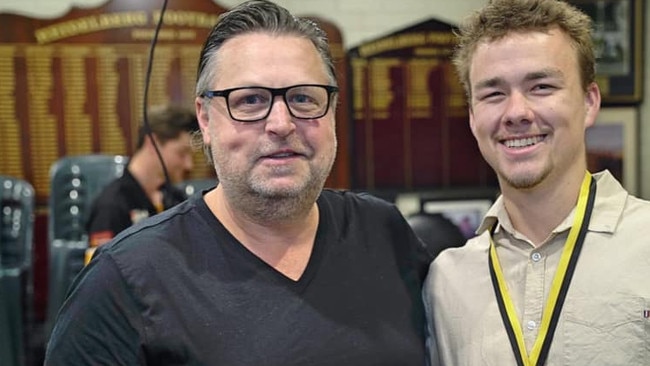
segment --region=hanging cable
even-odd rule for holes
[[[164,15],[168,4],[168,0],[164,0],[156,27],[151,41],[145,78],[145,82],[143,98],[143,125],[146,133],[149,137],[162,167],[163,173],[165,178],[165,182],[161,188],[163,195],[163,208],[167,209],[181,202],[186,199],[184,192],[173,186],[168,171],[161,153],[152,133],[148,118],[148,94],[153,65],[154,53],[158,38],[159,33],[164,19]]]
[[[153,145],[162,167],[165,178],[165,184],[171,184],[170,178],[165,164],[159,149],[154,139],[148,119],[148,94],[154,57],[154,53],[160,29],[162,25],[165,11],[166,11],[168,0],[163,0],[163,4],[160,12],[160,16],[157,23],[151,42],[148,58],[147,70],[146,70],[144,91],[143,100],[143,125],[146,133],[149,137]]]

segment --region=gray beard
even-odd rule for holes
[[[254,179],[243,174],[229,175],[227,171],[234,171],[234,169],[224,169],[219,164],[215,164],[216,171],[223,189],[224,194],[230,206],[237,210],[254,222],[262,224],[288,222],[304,219],[310,211],[321,192],[332,168],[336,151],[336,144],[330,161],[325,166],[310,172],[308,180],[302,189],[271,191],[264,189],[263,184],[257,184]],[[228,163],[224,161],[222,165],[227,167]]]
[[[276,222],[289,222],[306,217],[312,208],[322,189],[323,185],[318,186],[312,185],[307,187],[302,191],[297,194],[282,194],[268,195],[250,190],[243,192],[237,189],[231,190],[224,188],[224,192],[231,206],[237,209],[254,222],[262,223],[266,224]]]

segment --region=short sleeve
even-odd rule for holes
[[[143,343],[141,316],[135,299],[110,255],[104,253],[86,267],[75,280],[59,313],[46,352],[45,365],[132,365],[145,364],[141,347]]]

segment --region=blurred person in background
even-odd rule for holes
[[[87,224],[87,230],[89,237],[89,249],[86,254],[87,263],[97,246],[104,244],[120,232],[143,219],[152,216],[181,202],[187,197],[172,185],[186,180],[193,167],[193,152],[191,144],[192,134],[199,130],[196,115],[192,110],[176,106],[161,106],[151,108],[148,114],[149,130],[144,124],[139,127],[136,150],[127,165],[122,176],[108,185],[93,202]],[[171,182],[167,182],[160,159],[154,147],[154,142],[158,148]]]

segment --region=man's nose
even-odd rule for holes
[[[289,109],[283,97],[279,96],[276,96],[273,101],[271,106],[271,110],[266,120],[265,131],[281,136],[286,136],[293,132],[296,127]]]
[[[534,116],[533,112],[530,106],[530,102],[524,93],[517,91],[512,91],[508,97],[506,108],[503,117],[505,123],[510,124],[529,123],[533,120]]]

